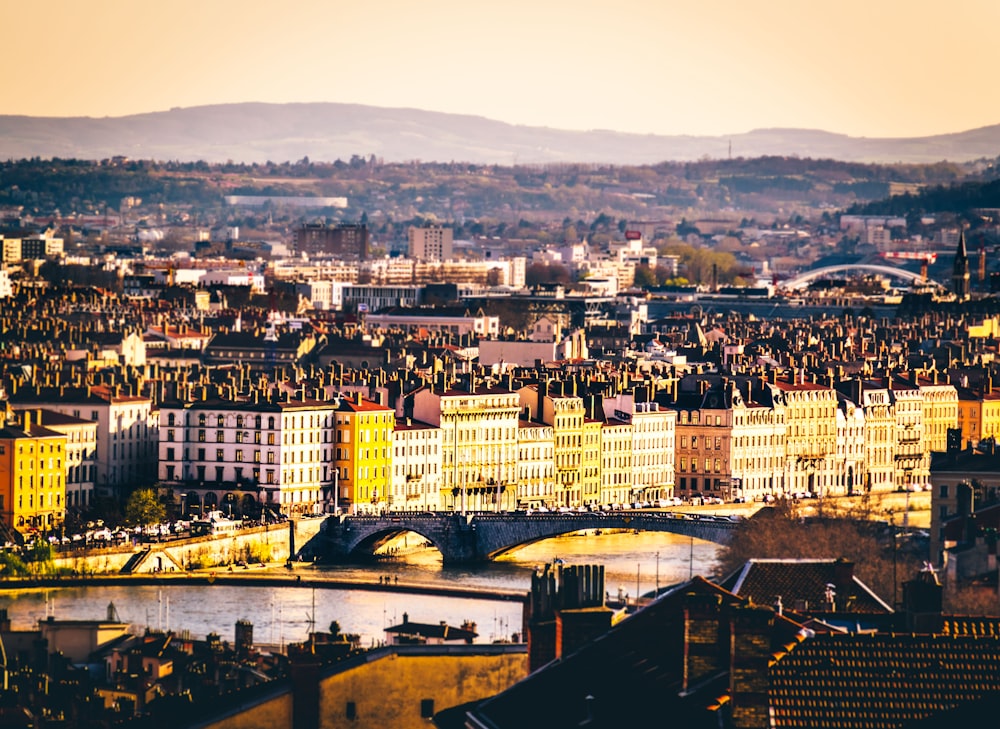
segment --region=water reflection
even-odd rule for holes
[[[113,602],[120,618],[138,628],[185,630],[198,639],[213,631],[232,642],[235,622],[245,618],[254,624],[254,642],[277,645],[305,640],[312,626],[323,631],[336,619],[344,632],[359,633],[365,646],[383,640],[385,627],[399,623],[405,611],[413,621],[460,624],[467,619],[477,623],[480,642],[507,639],[523,629],[520,603],[352,590],[331,590],[290,587],[172,586],[119,586],[10,591],[0,594],[0,607],[7,608],[15,627],[27,628],[49,615],[64,619],[105,619],[109,602]],[[424,550],[372,565],[318,565],[304,570],[338,579],[374,582],[380,575],[402,583],[443,584],[528,592],[533,569],[560,558],[566,564],[604,564],[607,590],[616,596],[619,589],[631,595],[640,594],[687,579],[690,574],[709,575],[719,546],[666,532],[625,533],[566,536],[541,541],[505,555],[491,563],[472,566],[444,566],[437,550]]]

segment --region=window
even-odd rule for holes
[[[169,413],[167,418],[168,422],[167,423],[169,427],[171,427],[175,426],[175,414],[173,413]]]
[[[421,699],[420,706],[421,718],[430,719],[434,716],[434,699]]]
[[[242,449],[238,449],[235,453],[235,458],[236,462],[242,462],[243,460],[243,453]]]
[[[273,433],[268,433],[267,440],[267,444],[270,445],[274,445],[275,443],[275,434]]]
[[[220,414],[220,415],[217,416],[217,427],[222,428],[220,427],[224,427],[224,416]]]
[[[224,431],[222,430],[217,430],[216,435],[216,442],[224,442]]]
[[[224,459],[224,449],[220,448],[216,450],[216,460],[219,461],[223,461]]]
[[[948,485],[943,483],[940,487],[940,491],[939,494],[941,498],[948,498]]]
[[[166,451],[166,460],[175,460],[175,449],[173,448],[167,448]]]
[[[199,430],[198,433],[198,442],[205,442],[206,438],[204,430]]]
[[[357,717],[356,707],[356,703],[352,701],[347,701],[345,709],[345,718],[349,720],[355,720]]]

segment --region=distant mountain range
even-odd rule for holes
[[[766,129],[725,136],[686,136],[643,135],[600,130],[583,132],[514,125],[475,116],[336,103],[280,104],[244,103],[195,107],[113,118],[0,116],[0,159],[53,158],[101,159],[121,155],[136,159],[221,162],[281,162],[308,159],[327,162],[374,155],[388,162],[466,162],[482,164],[607,163],[627,165],[728,157],[792,156],[876,163],[962,161],[1000,156],[1000,125],[945,135],[916,138],[860,138],[814,130]]]

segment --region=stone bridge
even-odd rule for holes
[[[463,515],[455,513],[427,514],[391,513],[379,516],[340,516],[327,518],[318,535],[303,548],[304,555],[337,561],[368,557],[392,538],[405,532],[413,532],[425,538],[441,552],[445,564],[489,561],[501,554],[544,539],[582,530],[626,529],[644,531],[664,531],[727,545],[738,523],[729,518],[672,512],[599,512],[590,513],[509,514],[482,513]]]

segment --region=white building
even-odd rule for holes
[[[450,260],[453,256],[453,232],[451,228],[437,226],[429,227],[412,227],[408,228],[408,257],[421,261],[441,261]]]
[[[160,409],[159,480],[181,495],[181,506],[188,514],[220,509],[228,512],[255,515],[261,510],[289,515],[322,512],[333,484],[332,456],[335,406],[331,403],[301,398],[279,402],[207,400],[164,404]]]
[[[392,479],[388,501],[388,508],[393,511],[440,511],[440,489],[442,450],[442,429],[417,420],[396,420],[393,435]]]
[[[621,393],[616,396],[603,398],[604,415],[632,425],[632,471],[631,484],[635,500],[648,501],[674,496],[676,411],[662,408],[655,402],[636,402],[634,393]]]
[[[125,497],[134,488],[153,483],[156,477],[156,456],[158,437],[158,420],[150,398],[129,393],[128,387],[100,385],[83,388],[46,388],[42,391],[20,390],[10,398],[13,407],[21,409],[32,408],[43,408],[97,423],[96,442],[97,450],[95,488],[97,495]]]

